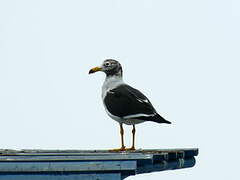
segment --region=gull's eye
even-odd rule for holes
[[[106,62],[104,65],[107,67],[110,66],[110,62]]]

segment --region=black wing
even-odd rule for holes
[[[104,97],[104,102],[106,107],[110,113],[116,116],[121,117],[138,114],[151,115],[157,114],[156,113],[156,112],[150,101],[141,92],[136,89],[132,88],[131,86],[123,84],[125,85],[123,85],[118,86],[118,87],[107,92],[105,99]]]

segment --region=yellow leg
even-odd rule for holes
[[[122,123],[120,123],[120,128],[121,142],[121,148],[117,149],[108,150],[113,152],[120,151],[125,151],[126,149],[124,145],[124,131]]]
[[[125,149],[127,150],[135,150],[135,134],[136,132],[135,125],[133,125],[132,134],[132,147],[130,148]]]

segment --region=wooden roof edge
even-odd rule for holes
[[[105,155],[112,154],[133,154],[137,153],[146,154],[151,154],[168,153],[183,152],[188,153],[192,153],[193,156],[197,156],[199,151],[198,148],[178,148],[176,149],[139,149],[132,151],[112,152],[111,152],[108,150],[101,150],[103,149],[97,150],[81,150],[67,149],[63,150],[53,149],[23,149],[19,150],[9,149],[0,149],[0,155],[5,154],[10,154],[14,155],[19,154],[21,155],[26,154],[47,154],[52,155],[50,154],[57,155],[55,154],[62,155],[60,154],[67,155],[73,155],[90,154],[88,155],[96,154],[100,154],[102,155],[107,154]]]
[[[99,174],[103,177],[98,180],[107,180],[108,176],[110,180],[122,180],[126,177],[138,174],[171,170],[193,167],[196,163],[195,156],[197,156],[199,151],[197,148],[184,148],[180,149],[139,149],[135,151],[117,152],[110,152],[107,150],[40,150],[36,149],[30,150],[20,150],[0,149],[0,179],[6,180],[7,176],[15,180],[21,180],[21,177],[31,177],[32,180],[36,180],[34,178],[49,176],[49,179],[54,180],[63,175],[67,177],[66,179],[71,180],[77,177],[88,176]],[[117,176],[113,178],[112,175],[116,175]]]

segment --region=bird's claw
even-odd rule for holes
[[[112,149],[108,151],[111,152],[117,152],[128,151],[132,151],[136,150],[135,147],[128,148],[122,147],[117,149]]]
[[[132,148],[126,148],[126,151],[132,151],[136,150],[135,147],[130,147]]]
[[[123,147],[115,149],[112,149],[108,151],[110,152],[119,152],[126,151],[126,149],[124,145]]]

